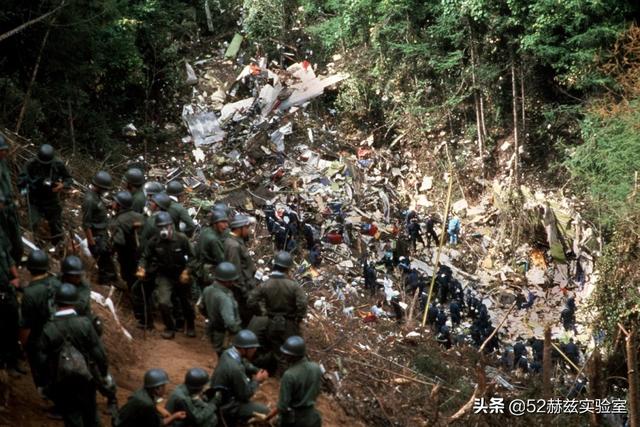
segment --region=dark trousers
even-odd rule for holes
[[[154,288],[155,284],[153,278],[148,278],[144,280],[137,280],[133,285],[131,289],[131,296],[134,315],[138,322],[141,324],[149,326],[153,325],[152,300]]]
[[[94,230],[94,235],[95,245],[89,247],[91,253],[94,258],[95,259],[99,269],[98,277],[98,281],[100,284],[104,284],[115,279],[116,278],[115,271],[115,266],[112,255],[112,250],[109,243],[107,234],[102,230],[98,231]]]
[[[4,208],[0,213],[0,225],[11,245],[11,249],[10,254],[12,258],[16,263],[20,263],[23,252],[19,219],[14,205],[6,204]]]
[[[55,200],[45,204],[37,204],[32,198],[30,206],[30,219],[31,227],[35,230],[41,220],[45,219],[49,226],[52,244],[56,245],[64,238],[64,232],[62,224],[62,207],[59,201]]]
[[[6,289],[0,290],[0,362],[3,367],[11,368],[16,366],[19,354],[18,335],[18,328],[19,316],[17,300],[13,289]]]
[[[168,330],[175,329],[175,319],[173,309],[174,300],[180,307],[188,328],[192,328],[194,324],[195,312],[193,302],[191,296],[191,284],[180,284],[178,278],[165,275],[157,272],[155,281],[156,285],[156,297],[165,326]]]
[[[427,247],[430,247],[431,243],[432,238],[436,246],[439,244],[438,237],[434,229],[427,229]]]
[[[100,427],[101,424],[97,409],[96,396],[96,386],[90,383],[84,383],[55,387],[52,391],[52,399],[63,418],[65,427]]]
[[[116,249],[118,260],[120,267],[120,274],[122,279],[127,285],[130,292],[132,288],[137,279],[135,275],[136,271],[137,271],[138,261],[139,258],[136,253],[125,249]]]

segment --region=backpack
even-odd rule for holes
[[[63,383],[71,380],[91,382],[93,378],[85,357],[69,340],[67,336],[61,333],[63,337],[63,344],[58,355],[58,360],[56,374],[56,383]]]

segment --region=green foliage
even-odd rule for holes
[[[637,128],[640,123],[640,100],[635,100],[630,103],[630,108],[618,114],[607,116],[602,116],[594,112],[588,115],[582,122],[582,133],[585,143],[577,148],[567,163],[576,183],[591,196],[600,213],[601,219],[605,225],[611,225],[618,219],[624,217],[628,211],[628,200],[634,184],[634,174],[640,170],[640,135]]]

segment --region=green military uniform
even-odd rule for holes
[[[18,338],[19,316],[19,309],[14,286],[9,282],[14,279],[11,269],[16,265],[5,246],[0,245],[0,367],[5,368],[13,368],[16,366],[19,353]]]
[[[192,237],[195,231],[195,224],[193,220],[189,214],[187,209],[181,204],[173,200],[168,210],[168,211],[175,223],[176,230],[179,230],[189,237]],[[184,224],[183,228],[180,227],[180,223]]]
[[[202,298],[209,322],[208,325],[207,333],[219,357],[227,347],[231,341],[232,336],[236,334],[241,328],[241,322],[238,309],[238,305],[231,290],[225,287],[215,280],[213,284],[208,286],[204,289]]]
[[[88,280],[83,277],[80,282],[80,284],[76,286],[77,290],[77,300],[74,305],[74,309],[79,316],[83,316],[89,318],[93,323],[94,317],[93,313],[91,309],[91,285]],[[62,278],[53,284],[54,295],[64,281]],[[54,303],[54,309],[56,308]]]
[[[143,254],[145,248],[150,240],[157,234],[158,230],[155,224],[155,214],[158,212],[154,212],[154,213],[146,218],[143,223],[142,229],[139,236],[140,242],[140,250]]]
[[[132,197],[133,198],[132,209],[135,212],[142,214],[146,205],[147,199],[142,188],[140,188],[135,191],[131,191]]]
[[[6,159],[0,159],[0,194],[4,195],[6,200],[4,204],[4,209],[0,210],[0,227],[4,232],[5,238],[10,243],[11,247],[9,253],[15,262],[20,262],[23,251],[19,219],[17,213],[15,196],[13,189],[11,172]]]
[[[100,422],[96,402],[96,383],[108,374],[108,364],[105,351],[101,342],[88,318],[78,315],[71,309],[57,312],[52,319],[44,325],[41,341],[41,347],[46,361],[47,375],[50,380],[47,395],[51,397],[63,417],[66,426],[99,426]],[[78,351],[84,355],[89,366],[94,366],[96,373],[101,376],[94,381],[86,381],[82,383],[75,381],[71,384],[55,381],[58,357],[65,340],[74,346]]]
[[[249,307],[258,307],[262,315],[269,317],[269,322],[265,336],[266,340],[265,349],[279,355],[279,348],[285,342],[287,338],[293,335],[299,335],[299,324],[306,315],[307,309],[307,295],[297,282],[291,279],[285,274],[281,272],[274,272],[266,282],[256,288],[249,294],[248,303]]]
[[[222,393],[221,412],[226,420],[245,420],[252,417],[253,413],[257,412],[265,414],[269,412],[268,408],[264,405],[250,400],[256,392],[259,384],[248,377],[249,374],[238,351],[234,346],[225,351],[220,358],[211,380],[211,387]]]
[[[280,415],[278,424],[282,427],[320,427],[322,423],[321,415],[315,410],[315,402],[320,392],[321,379],[322,373],[318,364],[311,362],[305,358],[296,362],[286,370],[281,380],[279,398],[277,406]]]
[[[131,292],[134,315],[140,324],[147,324],[148,327],[154,323],[151,318],[152,304],[152,294],[154,287],[154,277],[148,273],[143,280],[136,280],[132,286]],[[148,244],[149,240],[157,234],[157,228],[155,225],[155,214],[144,219],[142,228],[139,234],[139,252],[141,257]]]
[[[163,426],[163,421],[159,413],[157,412],[155,403],[153,399],[146,389],[142,388],[134,392],[125,405],[119,410],[118,418],[114,424],[117,427],[159,427]]]
[[[240,314],[243,325],[248,325],[254,313],[247,304],[247,299],[248,295],[255,286],[256,280],[254,276],[256,272],[256,267],[242,238],[236,236],[231,232],[224,242],[224,246],[225,260],[234,264],[240,275],[237,285],[234,289],[234,294],[239,307]]]
[[[113,262],[111,249],[107,231],[108,227],[108,220],[107,209],[99,194],[92,190],[88,190],[85,194],[84,201],[82,207],[83,212],[82,223],[83,228],[92,230],[95,245],[89,248],[98,265],[99,271],[98,279],[101,284],[115,279],[115,266]]]
[[[54,245],[63,239],[64,233],[62,222],[62,206],[59,192],[53,192],[52,189],[56,183],[61,182],[66,190],[71,187],[73,180],[63,162],[58,159],[54,159],[50,164],[44,164],[37,159],[33,159],[27,162],[19,178],[18,187],[27,189],[29,196],[30,212],[30,220],[32,228],[35,228],[42,218],[48,222],[52,241]]]
[[[45,324],[50,320],[54,311],[53,304],[53,298],[56,290],[61,284],[55,276],[45,275],[32,281],[24,290],[21,305],[20,328],[30,330],[25,349],[30,366],[34,381],[37,387],[41,387],[45,385],[43,376],[44,362],[42,352],[40,348],[42,332]]]
[[[166,328],[171,331],[176,327],[172,312],[172,296],[175,296],[180,305],[188,327],[194,323],[195,315],[191,294],[191,284],[180,284],[178,279],[182,271],[187,268],[193,257],[192,249],[186,235],[175,231],[171,239],[163,239],[158,235],[154,236],[144,249],[140,264],[147,272],[155,277],[155,283],[158,303]]]
[[[228,230],[222,234],[218,233],[213,227],[206,227],[201,231],[197,245],[196,253],[198,260],[198,264],[199,270],[198,274],[201,286],[205,286],[211,283],[211,275],[219,263],[225,261],[224,246],[223,242],[229,235]]]
[[[121,209],[113,219],[110,224],[112,246],[118,257],[118,261],[120,265],[120,273],[122,278],[131,289],[136,280],[135,274],[140,256],[140,251],[138,233],[144,222],[143,215],[131,209]]]
[[[213,402],[205,402],[198,396],[192,396],[189,392],[185,384],[181,384],[173,391],[169,398],[165,407],[169,413],[174,413],[180,411],[186,411],[187,417],[183,420],[175,420],[172,424],[173,427],[217,427],[217,415],[216,417],[217,407]]]

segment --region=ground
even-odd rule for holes
[[[182,334],[177,334],[175,340],[163,340],[157,331],[143,335],[141,331],[130,327],[126,328],[135,336],[131,349],[120,341],[108,346],[107,350],[111,357],[116,353],[133,349],[134,354],[126,358],[135,362],[127,364],[121,364],[112,372],[118,385],[118,398],[121,405],[125,403],[129,395],[141,385],[144,372],[153,367],[162,367],[168,372],[171,383],[169,390],[181,383],[186,371],[193,367],[202,367],[211,373],[215,367],[217,358],[209,342],[204,336],[203,322],[199,324],[198,338],[188,338]],[[45,414],[45,409],[51,405],[38,396],[29,375],[13,380],[11,404],[8,412],[0,413],[0,427],[9,426],[35,427],[61,426],[62,422],[49,419]],[[323,426],[364,426],[361,422],[348,417],[331,396],[321,395],[316,406],[323,416]],[[270,379],[262,385],[256,395],[256,400],[267,403],[273,406],[277,400],[279,385],[278,380]],[[102,396],[98,396],[100,411],[106,411],[106,401]],[[110,425],[110,418],[103,413],[103,425]],[[125,318],[124,322],[127,326],[132,323]],[[125,356],[120,354],[114,357]]]

